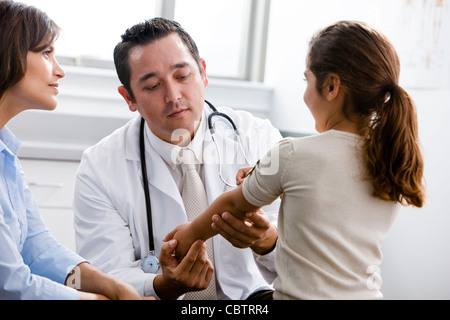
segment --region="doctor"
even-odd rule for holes
[[[281,139],[280,133],[266,120],[260,120],[245,112],[222,108],[218,110],[229,116],[240,131],[241,144],[237,143],[232,127],[223,117],[215,118],[217,149],[211,137],[206,120],[213,110],[205,103],[205,88],[208,83],[205,60],[200,59],[194,40],[175,22],[160,18],[156,18],[129,28],[116,47],[114,57],[119,78],[123,85],[119,89],[130,110],[141,114],[84,153],[77,176],[74,202],[77,251],[101,270],[129,283],[146,296],[155,296],[161,299],[176,299],[188,292],[204,290],[211,281],[215,282],[217,299],[246,299],[270,292],[270,284],[276,276],[273,259],[277,234],[276,225],[279,203],[275,203],[260,212],[248,214],[248,224],[236,219],[228,213],[213,217],[212,225],[221,235],[213,238],[214,260],[207,259],[205,245],[200,241],[195,243],[181,262],[172,255],[177,243],[165,237],[177,226],[188,221],[181,193],[184,170],[174,157],[180,147],[187,145],[194,152],[200,176],[205,187],[208,203],[230,188],[220,178],[233,185],[236,174],[241,167],[253,164],[276,142]],[[140,127],[142,118],[146,121],[143,133],[151,212],[149,229],[140,152]],[[149,273],[144,272],[141,264],[153,248],[160,265]]]

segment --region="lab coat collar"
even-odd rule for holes
[[[177,145],[175,145],[162,140],[158,137],[150,130],[148,126],[145,126],[146,140],[146,147],[151,146],[171,168],[174,171],[177,165],[177,156],[182,148]],[[202,115],[201,122],[193,140],[185,147],[190,149],[194,152],[196,159],[197,163],[203,163],[203,143],[205,135],[206,125],[205,117],[206,117],[205,110]]]
[[[126,159],[133,161],[140,161],[140,155],[139,140],[140,130],[141,116],[139,116],[134,119],[130,121],[128,131],[126,135],[127,139],[125,147]],[[203,164],[203,143],[207,129],[206,119],[211,111],[209,111],[209,108],[205,102],[201,123],[191,144],[198,161]],[[146,125],[146,132],[153,134],[150,129]],[[146,142],[146,148],[148,145]]]

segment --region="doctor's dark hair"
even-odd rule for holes
[[[132,99],[134,100],[134,96],[131,89],[130,82],[131,72],[129,62],[129,51],[135,47],[146,45],[175,33],[178,35],[185,45],[198,65],[201,74],[203,72],[201,64],[201,60],[197,46],[189,34],[182,28],[180,24],[174,21],[157,17],[138,24],[128,29],[122,36],[122,41],[115,47],[114,54],[114,61],[117,73],[120,81],[130,94]]]
[[[0,0],[0,98],[2,98],[6,90],[18,83],[25,75],[27,68],[27,55],[29,51],[35,52],[39,52],[52,45],[59,35],[60,31],[59,27],[42,11],[32,6],[29,6],[22,3],[5,0]]]
[[[407,92],[398,85],[400,70],[399,58],[392,44],[383,34],[363,23],[352,21],[341,21],[318,32],[311,40],[307,57],[307,66],[317,79],[317,89],[320,93],[326,85],[328,77],[333,74],[339,77],[345,94],[344,112],[347,117],[351,116],[359,118],[359,130],[363,140],[364,160],[368,177],[372,182],[374,196],[383,200],[398,202],[407,205],[422,207],[425,200],[425,189],[423,183],[423,175],[424,165],[419,143],[417,115],[413,101]]]

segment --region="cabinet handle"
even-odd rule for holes
[[[46,188],[63,188],[64,186],[64,184],[62,183],[42,183],[33,182],[29,183],[30,188],[31,187]]]

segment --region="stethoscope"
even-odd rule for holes
[[[147,169],[145,155],[145,141],[144,137],[145,125],[145,121],[142,117],[140,128],[140,152],[143,181],[143,186],[144,190],[146,207],[149,239],[149,254],[142,260],[141,265],[142,268],[145,273],[156,273],[160,267],[159,261],[155,254],[155,248],[153,236],[151,205],[149,191]],[[215,137],[215,127],[213,121],[212,121],[214,117],[221,117],[227,120],[231,125],[240,148],[248,165],[250,163],[244,151],[240,137],[239,131],[234,122],[227,114],[220,112],[209,102],[205,100],[213,112],[209,115],[207,120],[208,124],[208,128],[216,148],[219,160],[218,162],[219,166],[219,176],[223,183],[229,187],[235,187],[237,186],[226,181],[226,180],[222,175],[222,169],[220,153]]]

